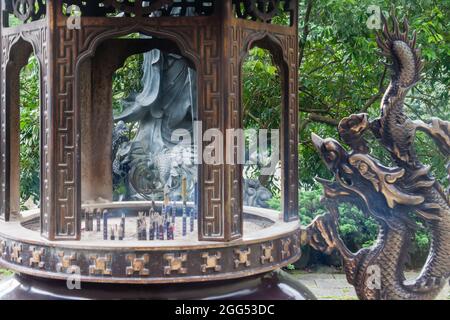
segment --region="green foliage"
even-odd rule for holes
[[[354,113],[367,112],[372,118],[379,117],[379,103],[389,81],[389,72],[382,64],[383,59],[375,54],[377,50],[374,31],[367,28],[366,22],[370,14],[367,10],[370,5],[379,5],[386,16],[392,4],[398,17],[407,16],[410,23],[410,29],[418,31],[417,43],[421,46],[425,63],[423,80],[411,91],[406,100],[406,111],[411,118],[425,120],[435,115],[445,120],[450,119],[449,95],[450,73],[450,43],[449,38],[450,16],[450,1],[414,0],[387,1],[381,0],[326,0],[322,1],[300,0],[300,51],[301,63],[299,71],[299,82],[300,138],[299,151],[301,184],[300,201],[300,214],[304,224],[308,224],[315,215],[325,212],[319,201],[321,192],[314,180],[315,175],[330,179],[331,174],[320,159],[310,140],[310,133],[314,132],[324,137],[338,138],[336,127],[340,119]],[[371,245],[375,239],[377,232],[377,225],[373,220],[365,218],[358,209],[348,206],[341,206],[340,233],[344,241],[353,251]],[[443,185],[447,185],[445,163],[448,159],[439,156],[439,152],[435,144],[425,134],[418,134],[416,141],[417,153],[424,164],[431,166],[434,174]],[[424,262],[429,248],[429,235],[421,228],[416,234],[411,254],[412,267]],[[386,165],[394,165],[386,152],[373,137],[368,136],[373,155]]]
[[[141,54],[131,56],[124,62],[123,66],[114,72],[112,90],[113,97],[112,102],[114,115],[117,115],[123,112],[123,100],[134,94],[139,94],[143,88],[142,82],[143,72],[143,65],[144,55]],[[113,199],[116,200],[127,194],[127,186],[128,182],[125,176],[120,181],[116,181],[113,187]],[[134,138],[138,131],[139,123],[134,123],[134,125],[129,126],[128,136],[131,141]],[[127,37],[135,38],[139,37],[138,33]]]
[[[286,269],[290,271],[295,270],[295,266],[291,264],[288,264],[286,267]]]
[[[5,277],[13,275],[13,272],[7,269],[4,269],[0,268],[0,278],[3,277]]]
[[[135,93],[139,93],[142,89],[142,85],[141,80],[143,76],[143,71],[142,67],[143,61],[143,54],[135,55],[130,57],[125,61],[124,65],[115,72],[113,76],[113,109],[115,114],[119,114],[123,111],[123,107],[121,101],[127,98],[130,94]]]
[[[256,130],[263,129],[271,130],[280,128],[281,120],[282,90],[278,67],[273,63],[271,53],[267,50],[257,47],[251,49],[243,65],[242,71],[243,75],[243,110],[244,128],[247,129],[251,128]],[[279,197],[281,191],[274,180],[274,176],[267,175],[263,176],[260,175],[261,168],[259,164],[252,166],[252,170],[246,172],[248,178],[254,179],[258,179],[262,185],[270,190],[275,197]],[[268,151],[271,152],[271,138],[268,136]]]
[[[355,252],[363,248],[373,245],[378,235],[378,227],[376,222],[371,218],[364,215],[360,210],[353,206],[346,204],[342,204],[339,208],[340,212],[339,229],[340,236],[351,251]],[[321,202],[323,191],[321,187],[316,187],[312,189],[303,189],[299,191],[300,198],[299,202],[300,210],[300,217],[302,225],[307,225],[311,223],[314,218],[318,215],[328,212]],[[411,258],[410,267],[417,267],[421,265],[425,259],[428,253],[430,242],[429,234],[422,228],[416,234],[411,250]],[[279,206],[275,205],[273,209],[279,209]]]
[[[302,185],[312,186],[316,175],[326,177],[330,174],[319,158],[310,141],[310,135],[312,131],[324,136],[337,138],[336,125],[340,119],[353,113],[367,112],[373,118],[379,116],[379,103],[389,80],[389,72],[385,73],[385,68],[382,63],[383,59],[376,54],[375,31],[367,28],[366,22],[370,15],[367,10],[370,5],[379,5],[386,16],[393,4],[399,17],[407,16],[410,23],[410,29],[418,32],[417,43],[421,46],[425,62],[424,77],[418,86],[411,91],[406,100],[406,112],[414,119],[428,119],[432,116],[450,119],[449,97],[450,73],[450,33],[450,5],[450,1],[412,0],[386,1],[382,0],[325,0],[321,1],[300,0],[300,50],[302,59],[299,71],[300,146],[299,147],[301,179]],[[435,156],[438,152],[436,146],[421,136],[417,141],[417,148],[423,162],[434,167],[436,175],[440,181],[445,181],[445,169],[443,160]],[[373,154],[387,165],[391,163],[385,152],[374,146]],[[311,8],[308,16],[307,7]]]
[[[365,217],[362,212],[353,206],[342,204],[340,208],[341,215],[339,223],[340,224],[339,231],[342,238],[351,250],[356,251],[363,247],[372,245],[377,235],[377,224],[373,219]],[[321,187],[308,190],[306,189],[300,190],[300,215],[302,224],[307,225],[311,223],[314,218],[318,215],[328,212],[321,202],[323,191]]]
[[[267,202],[270,208],[279,211],[281,211],[281,200],[280,195],[275,195],[274,197],[269,200]]]
[[[280,127],[281,117],[281,81],[277,67],[273,64],[271,54],[266,50],[257,47],[251,50],[243,66],[243,88],[244,128],[271,129],[276,129]]]
[[[40,198],[40,180],[39,176],[40,172],[40,136],[39,121],[40,117],[39,104],[39,95],[40,89],[39,80],[40,68],[38,60],[34,56],[29,59],[29,64],[22,69],[20,76],[20,195],[22,203],[32,196],[37,204]]]

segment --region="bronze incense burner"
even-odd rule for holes
[[[276,291],[267,281],[278,283],[286,276],[269,273],[298,260],[301,254],[298,209],[298,19],[298,1],[242,1],[236,0],[214,1],[151,1],[5,0],[1,8],[1,118],[0,263],[20,275],[14,281],[29,284],[50,294],[37,297],[99,297],[96,293],[108,291],[106,297],[159,297],[154,289],[163,284],[172,284],[181,297],[205,297],[200,294],[186,294],[206,282],[224,288],[223,295],[240,291],[233,287],[232,279],[245,279],[240,283],[260,288],[272,287],[266,294],[281,298],[294,297]],[[242,62],[254,45],[270,51],[280,71],[283,91],[281,155],[282,187],[282,212],[243,206],[242,164],[198,164],[197,195],[192,201],[120,201],[112,201],[112,140],[114,127],[112,105],[112,75],[129,56],[157,49],[184,58],[195,73],[197,119],[203,123],[203,132],[214,127],[222,131],[242,128]],[[19,205],[19,73],[32,53],[37,57],[40,67],[40,101],[41,199],[39,209],[23,212]],[[161,213],[169,205],[175,207],[174,222],[183,218],[182,208],[195,208],[190,235],[172,233],[173,239],[148,239],[150,211]],[[65,282],[76,275],[86,289],[74,293],[65,288]],[[17,287],[2,298],[30,298]],[[280,14],[290,19],[289,25],[277,25],[273,19]],[[126,236],[146,229],[145,241]],[[127,37],[137,33],[145,36],[140,38]],[[160,298],[171,296],[162,292]],[[225,138],[224,145],[232,143]]]

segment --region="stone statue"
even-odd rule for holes
[[[256,179],[244,179],[244,199],[243,201],[245,206],[259,207],[264,208],[269,208],[269,204],[267,203],[272,197],[272,193],[268,189],[261,185],[260,181]]]
[[[192,198],[197,177],[197,171],[194,162],[193,146],[180,146],[177,141],[172,141],[172,133],[178,129],[184,129],[191,133],[192,138],[193,123],[197,113],[196,90],[196,74],[183,57],[173,54],[165,53],[155,49],[144,54],[144,60],[143,67],[144,73],[142,81],[143,89],[140,93],[131,94],[123,103],[124,111],[114,119],[116,124],[113,136],[113,169],[116,182],[125,177],[127,192],[124,198],[133,199],[161,199],[165,188],[168,188],[171,197],[177,198],[180,194],[181,176],[187,176],[189,183],[188,191]],[[138,129],[134,138],[130,140],[126,137],[127,124],[138,123]]]

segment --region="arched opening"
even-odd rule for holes
[[[242,88],[243,126],[245,134],[245,163],[243,167],[243,198],[244,206],[260,208],[268,208],[283,212],[284,188],[283,183],[285,174],[283,162],[287,160],[283,152],[283,137],[287,134],[283,132],[284,124],[285,108],[288,104],[286,87],[284,63],[276,47],[268,39],[263,39],[252,44],[251,48],[242,64]],[[282,214],[279,219],[284,219]]]
[[[28,210],[37,208],[40,203],[40,141],[40,71],[39,62],[36,56],[32,55],[29,60],[27,65],[22,68],[20,75],[20,119],[19,123],[20,133],[20,160],[19,164],[20,170],[20,205],[22,209]]]
[[[125,240],[169,240],[182,237],[197,239],[197,221],[196,188],[198,173],[195,157],[195,146],[193,134],[194,123],[197,119],[197,77],[193,63],[183,57],[177,45],[168,40],[135,34],[124,37],[106,40],[100,44],[91,58],[85,60],[79,68],[81,107],[81,191],[83,212],[82,227],[82,239]],[[154,231],[154,236],[150,237],[151,227],[154,223],[159,232]],[[98,229],[93,227],[93,215],[97,218]],[[145,228],[145,237],[136,230]],[[110,54],[112,49],[116,52],[114,56]],[[174,234],[169,235],[170,228]]]
[[[9,60],[6,69],[6,115],[4,124],[7,144],[5,152],[6,167],[5,178],[10,180],[6,188],[6,206],[5,210],[7,218],[15,219],[19,217],[22,210],[39,209],[41,189],[40,168],[41,159],[40,152],[41,132],[40,128],[41,82],[40,62],[34,54],[33,46],[21,38],[11,48]]]

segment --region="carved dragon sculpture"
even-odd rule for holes
[[[312,140],[327,166],[335,175],[334,182],[318,178],[324,187],[324,200],[329,210],[327,214],[317,217],[307,229],[306,239],[312,247],[326,253],[336,250],[341,254],[348,281],[354,286],[360,299],[434,299],[444,286],[450,275],[450,208],[449,195],[432,175],[429,167],[422,164],[416,155],[414,144],[415,133],[420,130],[432,137],[445,157],[450,157],[450,123],[435,118],[428,123],[410,120],[403,110],[404,100],[407,93],[419,81],[422,68],[420,51],[416,46],[416,33],[410,39],[408,35],[408,23],[405,18],[402,32],[396,19],[393,15],[393,30],[389,29],[387,19],[383,17],[384,30],[377,35],[377,42],[383,56],[392,61],[391,67],[392,71],[391,81],[381,101],[381,117],[370,122],[366,114],[353,115],[343,119],[339,125],[340,138],[353,150],[348,153],[340,143],[332,139],[322,139],[313,133]],[[378,241],[370,248],[365,248],[356,253],[350,252],[338,235],[339,201],[357,205],[365,214],[374,218],[379,225]],[[422,220],[431,235],[431,245],[428,258],[418,278],[410,282],[405,282],[404,267],[412,238],[417,227],[415,217]],[[390,154],[397,167],[384,166],[369,154],[369,147],[364,137],[370,131]],[[374,275],[378,276],[378,285],[374,279]]]

